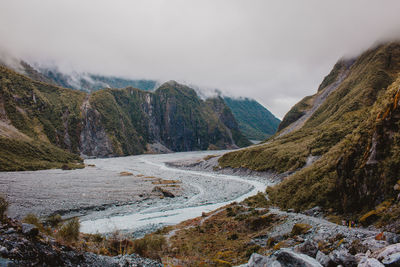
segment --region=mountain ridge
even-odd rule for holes
[[[128,87],[132,87],[147,91],[154,91],[162,85],[157,80],[133,79],[80,72],[62,72],[57,66],[47,67],[36,64],[30,64],[25,61],[13,58],[0,63],[15,70],[20,73],[26,75],[32,79],[67,88],[79,90],[86,92],[93,92],[98,90],[107,88],[122,89]],[[241,97],[237,98],[225,96],[221,91],[217,90],[212,94],[205,94],[203,89],[199,87],[189,85],[189,87],[194,89],[200,98],[204,100],[221,96],[232,111],[239,125],[240,130],[245,134],[248,139],[261,141],[275,133],[279,123],[276,117],[263,106],[253,99],[245,98]],[[5,63],[10,61],[14,63]]]
[[[293,113],[293,108],[281,122],[285,125],[280,127],[280,131],[265,144],[225,154],[219,159],[220,167],[246,168],[259,171],[292,172],[280,185],[267,189],[271,200],[282,208],[307,209],[318,205],[326,209],[331,208],[341,213],[358,212],[369,210],[385,200],[396,197],[396,192],[393,188],[398,178],[394,173],[400,166],[396,155],[399,145],[396,130],[399,124],[396,120],[398,103],[394,100],[399,82],[400,60],[400,42],[389,42],[377,46],[366,51],[346,65],[341,60],[327,77],[335,77],[331,79],[325,78],[316,95],[304,98],[294,108],[302,106],[304,113],[312,109],[312,101],[337,81],[338,85],[299,128],[280,136],[286,130],[296,121],[288,123],[288,114]],[[306,161],[310,156],[317,157],[316,161],[308,166]],[[348,73],[341,81],[339,73],[348,68]],[[368,161],[372,154],[380,155],[379,159]],[[394,109],[390,109],[381,103],[390,103]],[[381,181],[375,183],[373,177],[381,177]],[[378,136],[381,136],[380,142],[387,144],[379,146]],[[376,135],[371,129],[378,129]],[[391,114],[390,120],[386,113]],[[380,125],[386,123],[386,128]]]
[[[230,110],[220,98],[215,100],[219,105],[212,105],[200,99],[192,88],[175,83],[166,83],[154,92],[148,92],[130,87],[123,89],[103,89],[90,94],[33,80],[4,67],[0,67],[0,90],[1,115],[0,133],[3,142],[15,142],[15,148],[2,147],[1,152],[3,156],[1,164],[2,170],[40,169],[62,165],[73,161],[77,163],[81,162],[77,154],[100,157],[132,155],[148,152],[160,152],[236,148],[236,142],[242,146],[251,144],[240,132],[236,122]],[[23,158],[17,150],[27,146],[33,155],[27,160],[28,164],[23,164]],[[29,163],[34,157],[36,150],[42,151],[37,163]],[[49,151],[60,155],[52,160]],[[45,150],[39,148],[45,146]]]

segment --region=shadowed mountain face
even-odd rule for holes
[[[317,205],[327,208],[333,208],[341,212],[358,212],[372,207],[386,199],[396,197],[396,192],[393,188],[399,178],[400,164],[399,108],[400,68],[400,42],[391,42],[376,47],[365,52],[355,59],[339,61],[328,76],[323,81],[316,94],[305,98],[293,107],[286,115],[279,127],[279,132],[266,144],[226,154],[219,160],[221,167],[243,167],[259,171],[270,170],[281,173],[288,171],[296,172],[279,185],[269,189],[269,195],[272,201],[284,208],[306,209]],[[317,159],[314,163],[311,159]]]
[[[275,134],[279,125],[280,120],[276,118],[273,114],[255,100],[247,98],[237,98],[223,97],[226,103],[232,111],[233,114],[238,122],[240,129],[244,135],[248,138],[252,140],[264,140],[269,137]]]
[[[132,88],[120,89],[105,89],[89,94],[80,91],[63,88],[46,83],[32,80],[5,67],[0,67],[0,140],[3,144],[0,149],[1,157],[1,170],[32,169],[48,168],[73,161],[80,161],[79,155],[106,157],[137,154],[148,152],[159,152],[233,148],[248,145],[249,141],[240,133],[238,126],[230,110],[221,98],[217,98],[204,101],[199,98],[194,90],[174,82],[165,83],[153,93]]]

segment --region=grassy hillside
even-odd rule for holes
[[[76,91],[64,89],[43,83],[34,81],[3,67],[0,67],[0,94],[1,126],[2,132],[12,133],[1,139],[1,170],[41,169],[50,167],[61,166],[60,164],[74,161],[78,162],[82,160],[75,154],[79,149],[79,135],[75,132],[79,129],[80,117],[79,106],[85,95]]]
[[[226,103],[232,111],[233,114],[239,125],[241,131],[248,139],[255,140],[264,140],[269,137],[273,135],[277,130],[280,120],[276,118],[273,114],[264,107],[254,100],[247,98],[238,98],[238,99],[227,97],[223,97]]]
[[[219,160],[221,167],[242,167],[260,171],[271,170],[278,172],[294,171],[304,167],[308,156],[322,156],[319,160],[286,179],[283,183],[269,190],[270,197],[277,204],[284,208],[293,207],[299,209],[303,209],[318,205],[327,208],[331,207],[343,212],[358,211],[372,207],[380,201],[394,196],[393,186],[398,178],[394,172],[400,167],[396,158],[398,149],[396,129],[397,125],[395,112],[390,111],[393,117],[379,115],[385,117],[386,126],[382,128],[378,114],[386,114],[387,104],[397,102],[393,98],[398,87],[398,73],[400,69],[400,43],[388,43],[367,51],[358,57],[352,65],[346,78],[299,130],[274,139],[264,145],[226,154]],[[372,165],[367,163],[374,146],[380,158]],[[307,108],[307,101],[302,101],[297,109]],[[335,80],[333,79],[324,80],[325,88]],[[378,145],[377,136],[381,136],[382,145]]]

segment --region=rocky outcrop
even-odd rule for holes
[[[83,157],[88,156],[106,157],[107,156],[113,155],[113,151],[111,142],[108,137],[100,121],[100,116],[99,112],[91,107],[89,101],[88,96],[83,103],[81,108],[82,114],[82,130],[80,134],[80,152]]]
[[[76,250],[72,247],[63,245],[59,243],[53,238],[40,233],[35,226],[27,224],[21,224],[16,221],[10,221],[7,223],[0,223],[0,266],[88,266],[101,266],[108,267],[131,266],[137,266],[158,267],[162,266],[159,262],[141,257],[135,254],[125,255],[121,255],[113,257],[105,256]]]
[[[342,248],[332,251],[328,256],[319,250],[313,258],[307,255],[285,248],[279,250],[269,256],[263,256],[257,253],[253,253],[247,264],[240,266],[245,267],[274,266],[318,267],[317,266],[329,267],[332,266],[345,266],[372,267],[395,266],[400,266],[400,243],[397,243],[384,248],[371,254],[371,252],[363,253],[355,255],[351,255],[346,249]]]
[[[265,266],[267,267],[272,266],[281,267],[279,266],[286,267],[291,267],[289,266],[298,267],[322,267],[322,265],[316,260],[304,254],[297,253],[289,249],[280,249],[275,253],[270,256],[266,257],[267,256],[262,256],[256,253],[252,254],[252,255],[246,267],[252,267]]]

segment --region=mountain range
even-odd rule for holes
[[[18,72],[31,78],[32,79],[67,88],[74,89],[90,93],[102,89],[107,88],[122,89],[128,87],[137,88],[146,91],[154,91],[161,85],[159,81],[146,79],[131,79],[113,76],[101,75],[82,72],[69,72],[60,70],[57,66],[42,66],[38,64],[28,64],[27,62],[14,58],[11,60],[13,64],[2,63],[7,67],[11,67]],[[239,128],[246,137],[251,140],[262,141],[274,134],[278,127],[280,120],[273,115],[270,111],[253,99],[246,97],[231,97],[224,95],[221,91],[217,90],[211,94],[205,93],[203,88],[193,85],[188,86],[194,89],[200,98],[204,100],[210,97],[214,97],[221,96],[232,111],[235,118],[239,125]]]
[[[5,67],[0,67],[0,155],[1,170],[17,170],[50,168],[81,161],[79,155],[86,157],[105,157],[131,155],[135,154],[214,149],[230,149],[250,145],[249,141],[240,131],[238,125],[229,108],[221,97],[217,97],[204,100],[200,99],[193,89],[172,81],[164,83],[154,92],[145,91],[131,87],[123,89],[104,89],[89,93],[61,87],[29,78]]]

